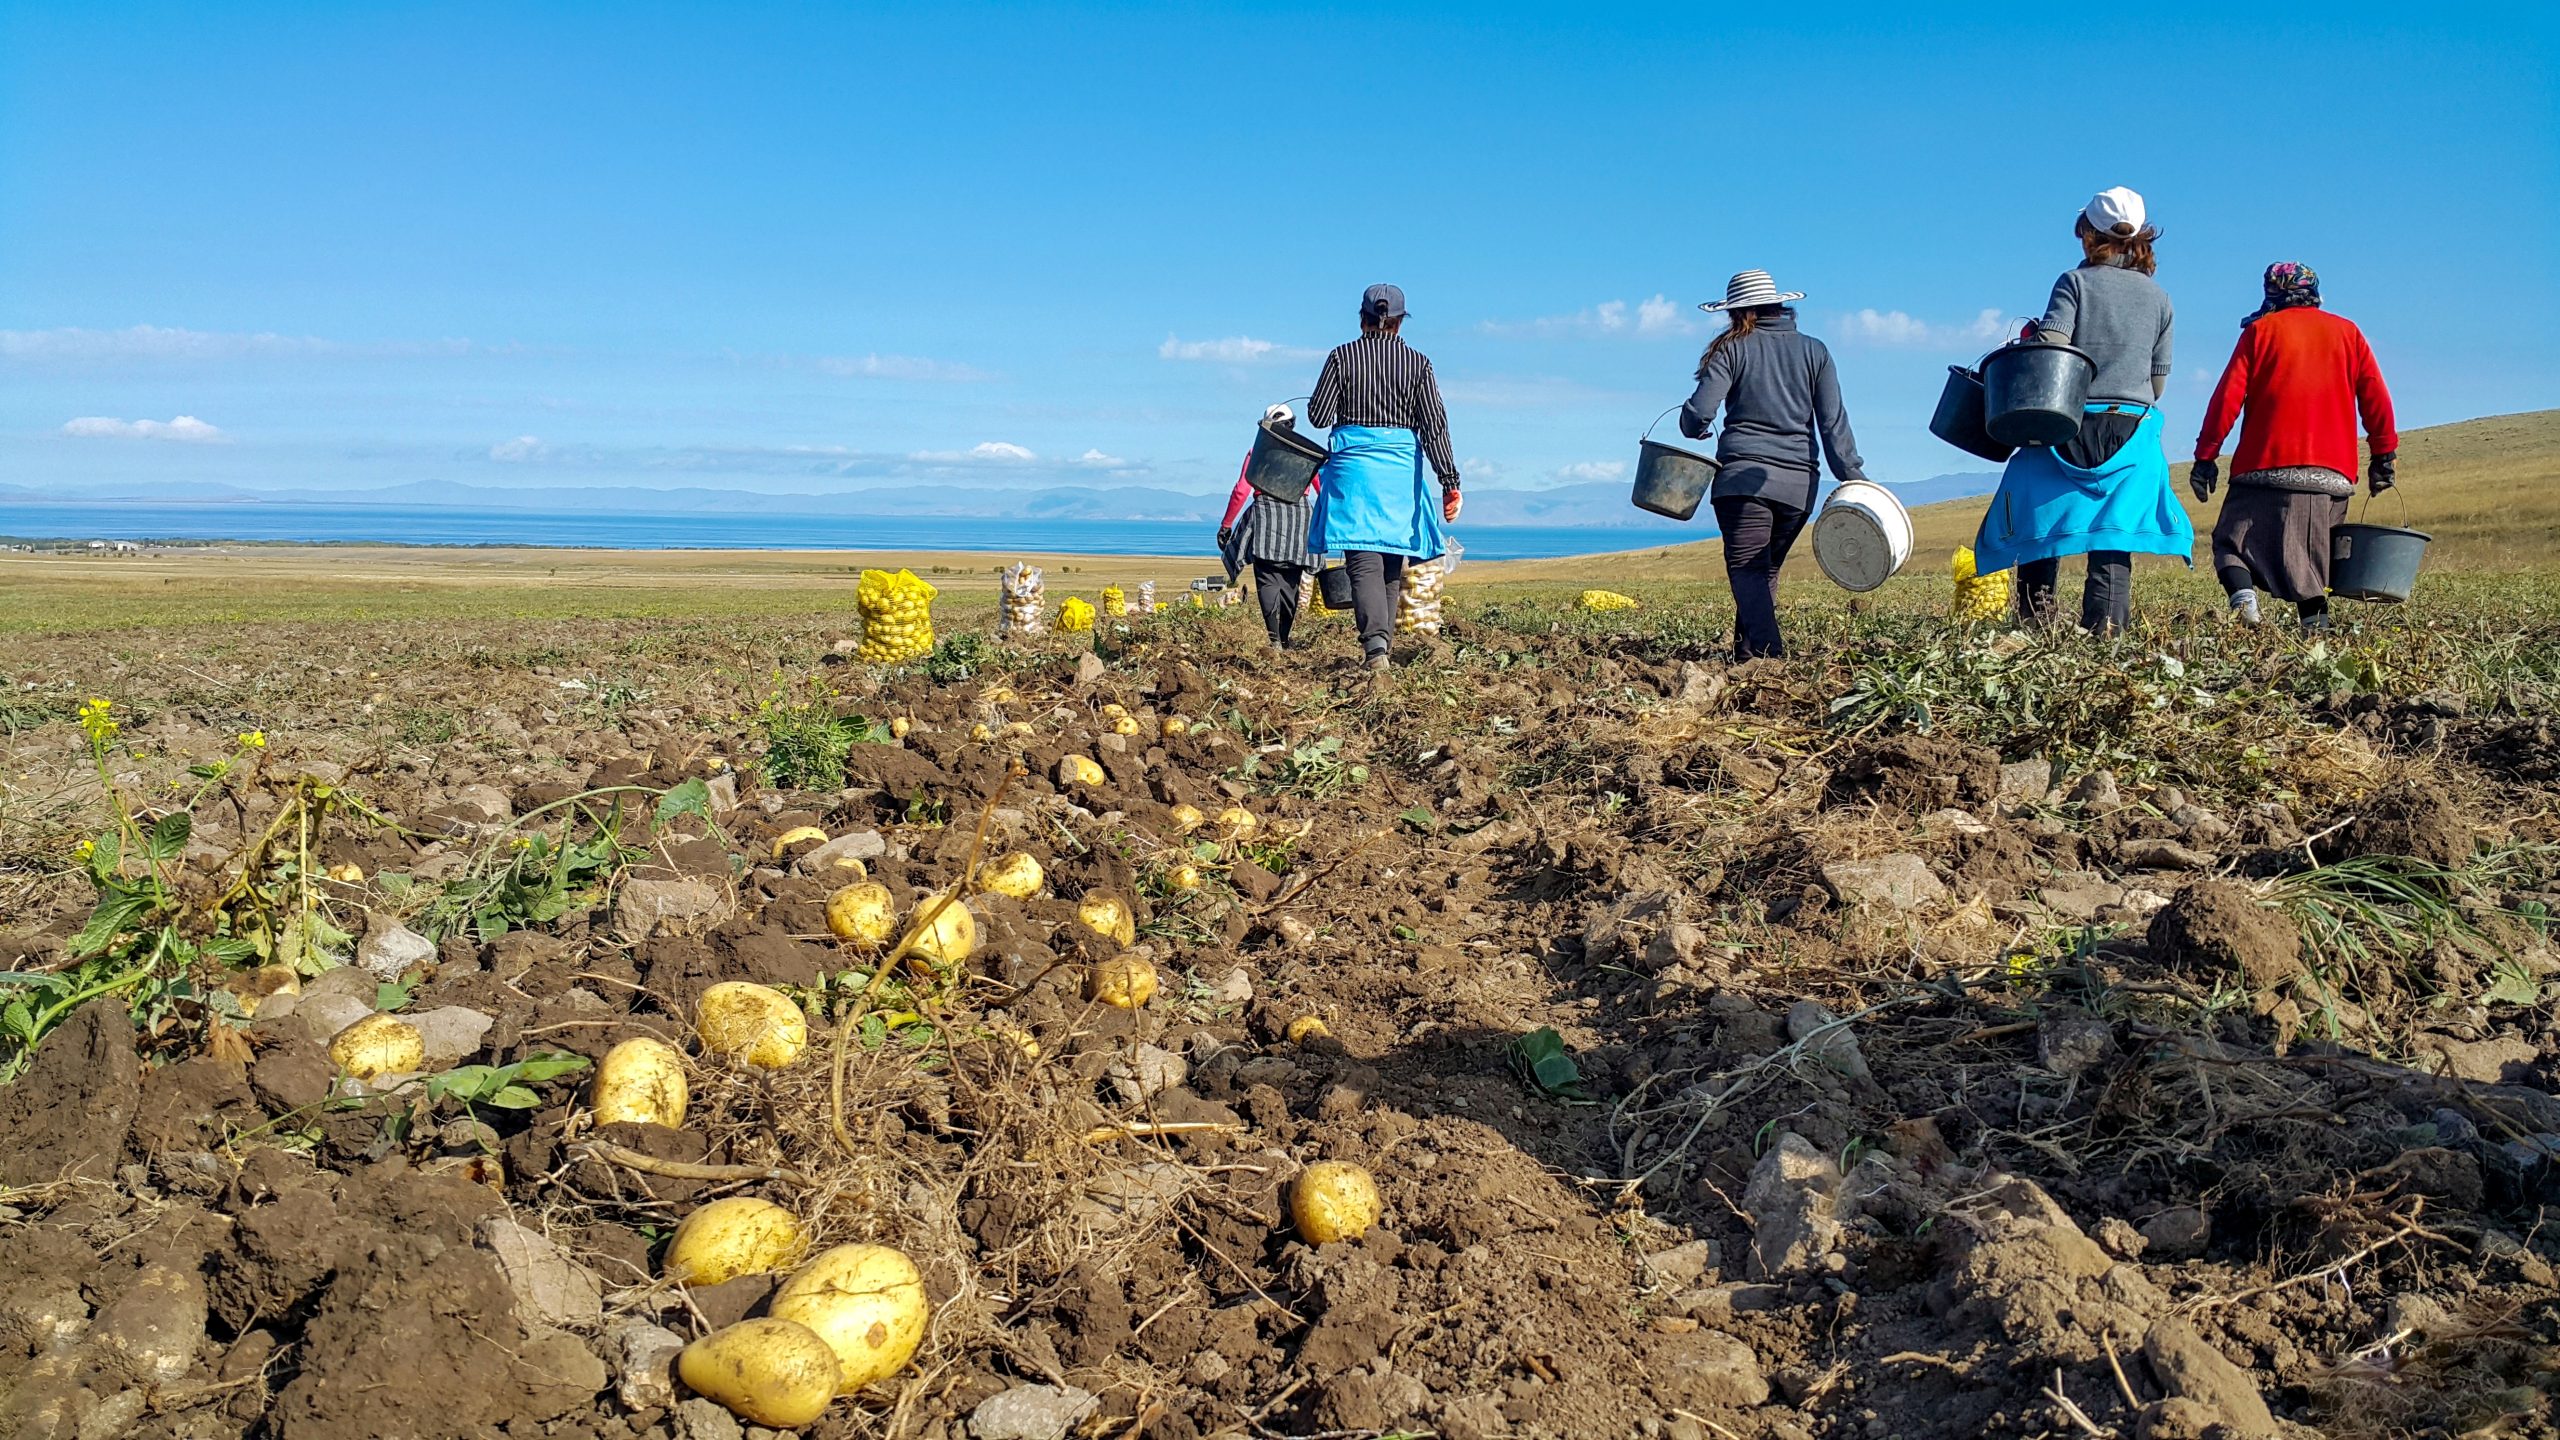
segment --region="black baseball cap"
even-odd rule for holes
[[[1384,319],[1404,317],[1407,313],[1405,297],[1400,287],[1390,284],[1378,284],[1368,287],[1364,294],[1361,311],[1364,318]]]

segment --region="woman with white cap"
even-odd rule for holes
[[[1255,491],[1250,482],[1251,460],[1249,453],[1225,509],[1217,536],[1231,585],[1245,566],[1252,569],[1256,597],[1273,651],[1287,649],[1300,608],[1303,579],[1314,560],[1308,545],[1314,498],[1321,486],[1320,474],[1298,500],[1284,501]],[[1265,421],[1279,429],[1294,429],[1295,417],[1288,404],[1275,404],[1267,408]]]
[[[1717,446],[1718,472],[1709,493],[1723,539],[1725,565],[1736,608],[1735,657],[1741,660],[1785,654],[1775,608],[1778,573],[1814,506],[1816,444],[1836,481],[1865,478],[1827,346],[1799,330],[1788,302],[1803,298],[1801,292],[1779,292],[1767,271],[1749,270],[1731,276],[1725,299],[1700,305],[1703,310],[1727,315],[1728,327],[1705,351],[1696,370],[1696,390],[1681,410],[1680,430],[1691,439],[1706,439],[1720,407],[1726,424]]]
[[[1360,306],[1361,337],[1330,352],[1309,402],[1308,417],[1331,432],[1308,544],[1315,553],[1341,551],[1353,585],[1354,614],[1368,671],[1387,671],[1399,583],[1407,563],[1434,559],[1446,552],[1442,521],[1455,522],[1461,509],[1460,478],[1449,436],[1444,406],[1429,359],[1403,342],[1398,333],[1407,314],[1404,294],[1397,285],[1381,284],[1368,287]],[[1427,493],[1430,475],[1438,480],[1437,504]]]
[[[2115,633],[2130,624],[2132,553],[2175,555],[2192,563],[2194,529],[2172,491],[2157,402],[2170,372],[2174,315],[2169,298],[2154,278],[2157,229],[2149,224],[2141,195],[2119,186],[2093,196],[2074,224],[2084,261],[2055,281],[2044,316],[2028,328],[2032,341],[2075,346],[2095,362],[2079,433],[2060,445],[2023,447],[2010,460],[1974,544],[1978,573],[2016,568],[2021,616],[2038,623],[2052,619],[2062,557],[2087,555],[2080,624],[2092,633]]]

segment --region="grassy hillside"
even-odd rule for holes
[[[2407,432],[2402,441],[2399,490],[2374,505],[2372,518],[2381,523],[2404,523],[2431,533],[2430,569],[2519,570],[2547,567],[2560,557],[2560,409],[2484,418]],[[1461,568],[1460,582],[1587,583],[1694,580],[1715,576],[1721,560],[1717,542],[1708,541],[1600,557],[1488,563]],[[1915,508],[1915,553],[1903,576],[1942,579],[1954,546],[1969,543],[1988,504],[1987,496]],[[2196,504],[2185,488],[2186,465],[2174,466],[2178,494],[2199,529],[2198,565],[2202,566],[2214,509]],[[1792,581],[1822,582],[1808,545],[1801,543],[1786,575]],[[2354,518],[2364,518],[2360,496]]]

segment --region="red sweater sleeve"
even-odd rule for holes
[[[1250,459],[1249,455],[1240,471],[1220,524],[1221,529],[1232,527],[1252,497],[1252,492],[1249,481]]]
[[[2244,331],[2225,367],[2206,411],[2194,452],[2195,460],[2216,459],[2238,420],[2248,393],[2256,333],[2254,327]]]
[[[2400,445],[2393,403],[2369,344],[2359,331],[2356,338],[2355,393],[2361,420],[2373,454],[2394,454]]]

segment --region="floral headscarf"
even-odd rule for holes
[[[2318,276],[2312,268],[2297,262],[2279,262],[2268,267],[2263,275],[2263,300],[2260,308],[2243,319],[2244,328],[2259,318],[2279,310],[2301,307],[2317,308],[2322,304]]]

